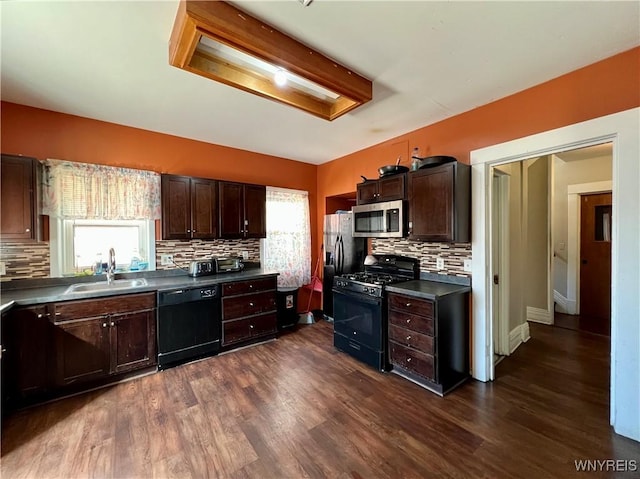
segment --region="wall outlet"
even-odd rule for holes
[[[6,266],[5,262],[0,262],[0,275],[6,275]]]
[[[248,251],[243,251],[241,252],[243,260],[248,260],[249,256],[249,255]]]
[[[472,266],[472,261],[471,259],[467,259],[465,260],[464,261],[464,266],[463,268],[465,272],[471,272]]]
[[[445,267],[444,263],[444,259],[440,257],[438,257],[436,261],[436,269],[439,270],[443,270]]]
[[[161,257],[161,265],[172,265],[173,263],[173,255],[169,254],[162,254]]]

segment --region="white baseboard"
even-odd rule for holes
[[[566,314],[573,314],[571,315],[577,314],[576,305],[576,300],[571,300],[565,297],[560,293],[554,289],[554,302],[556,303],[558,312]]]
[[[548,325],[553,324],[553,317],[551,312],[540,308],[526,307],[526,316],[527,321],[531,321]]]
[[[524,324],[518,326],[512,330],[509,335],[509,348],[510,354],[514,352],[520,344],[529,340],[530,338],[530,332],[528,323],[525,322]]]

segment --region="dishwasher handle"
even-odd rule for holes
[[[160,307],[169,305],[178,304],[195,301],[208,300],[213,300],[219,298],[219,285],[209,285],[196,288],[186,288],[158,292],[158,306]]]

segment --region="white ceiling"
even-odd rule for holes
[[[639,45],[640,41],[640,2],[628,2],[514,2],[348,1],[316,0],[306,9],[297,0],[234,2],[241,8],[374,81],[374,100],[331,123],[291,108],[171,67],[168,62],[168,42],[178,6],[177,1],[102,2],[88,1],[2,1],[0,7],[2,19],[1,96],[3,100],[316,164],[331,160],[482,105]]]

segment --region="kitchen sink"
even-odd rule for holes
[[[83,293],[109,291],[133,289],[149,285],[148,284],[145,278],[138,278],[136,279],[125,279],[115,280],[110,283],[105,282],[89,283],[80,283],[71,285],[65,290],[64,294]]]

